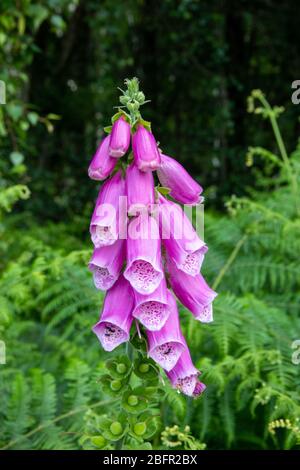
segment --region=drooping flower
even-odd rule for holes
[[[177,267],[170,257],[167,257],[167,267],[169,274],[169,278],[170,284],[175,294],[182,304],[192,312],[196,319],[203,323],[207,323],[213,321],[212,303],[217,295],[207,284],[200,273],[195,276],[191,276],[180,270]]]
[[[91,238],[96,248],[113,244],[118,237],[119,225],[119,209],[120,197],[125,195],[125,183],[120,170],[115,175],[104,183],[100,190],[92,217],[90,227]]]
[[[138,323],[143,324],[148,341],[148,355],[162,367],[175,388],[189,396],[195,397],[202,393],[206,386],[197,379],[200,373],[193,364],[187,344],[180,328],[176,297],[191,311],[195,318],[203,322],[212,322],[212,302],[217,294],[209,287],[200,273],[207,246],[197,233],[187,215],[179,205],[160,195],[156,199],[155,194],[153,171],[156,170],[161,184],[169,189],[158,188],[157,193],[169,193],[172,198],[182,203],[193,206],[202,202],[202,188],[176,160],[161,153],[150,129],[151,125],[142,119],[139,107],[146,103],[144,94],[139,90],[139,81],[135,78],[125,81],[126,89],[120,99],[122,109],[113,125],[111,134],[103,140],[90,164],[89,175],[93,179],[102,180],[114,173],[103,185],[99,193],[90,226],[91,237],[95,247],[89,266],[97,288],[107,290],[100,319],[93,329],[105,350],[110,351],[130,339],[130,330],[134,318],[137,331],[141,336]],[[133,162],[131,155],[125,156],[118,164],[118,159],[128,152],[132,133]],[[145,370],[149,367],[146,363],[135,369],[136,374]],[[166,277],[170,288],[168,291]]]
[[[119,158],[123,156],[128,150],[130,143],[130,124],[125,120],[124,116],[122,116],[115,121],[112,128],[109,149],[109,155],[112,157]]]
[[[154,204],[154,180],[152,172],[144,172],[140,171],[134,162],[127,168],[126,175],[126,191],[127,197],[128,211],[129,215],[137,215],[139,210],[147,211],[150,205]]]
[[[179,162],[168,156],[161,154],[161,164],[157,171],[159,180],[162,185],[171,189],[170,194],[175,200],[184,204],[195,205],[201,202],[200,194],[202,193],[203,189],[189,174]]]
[[[89,166],[88,172],[89,178],[100,181],[106,179],[110,175],[114,168],[117,162],[117,160],[109,156],[110,135],[106,136],[100,144]]]
[[[131,221],[128,226],[127,247],[127,266],[124,275],[128,280],[136,291],[144,295],[153,293],[159,285],[163,277],[163,273],[161,259],[161,249],[160,244],[159,229],[155,219],[147,214],[141,214]]]
[[[171,294],[169,290],[167,294],[170,313],[163,327],[157,331],[146,331],[148,342],[148,355],[163,368],[169,372],[174,367],[185,347],[185,344],[182,338],[182,334],[180,328],[178,312],[175,297]]]
[[[166,372],[166,373],[172,384],[173,388],[177,389],[189,396],[196,397],[198,396],[205,390],[206,386],[197,379],[200,373],[193,364],[188,347],[185,342],[185,347],[181,355],[176,364],[172,370]]]
[[[111,351],[124,342],[129,341],[129,335],[132,322],[133,321],[132,312],[134,304],[134,298],[131,286],[125,278],[121,274],[119,278],[115,283],[111,289],[107,293],[105,297],[102,313],[99,321],[92,329],[97,336],[105,351]]]
[[[137,131],[134,134],[132,140],[133,153],[136,165],[142,171],[151,171],[155,170],[159,167],[160,163],[160,156],[155,139],[152,133],[146,129],[142,125],[138,125]]]
[[[177,268],[193,276],[198,274],[202,265],[207,248],[206,244],[199,238],[189,219],[178,204],[172,202],[160,196],[159,199],[160,206],[159,206],[161,229],[161,235],[164,245],[169,256],[175,263]]]
[[[97,248],[95,248],[91,259],[89,263],[89,268],[93,274],[94,283],[97,289],[106,290],[110,289],[118,278],[125,259],[125,241],[120,239],[114,242],[114,244]]]
[[[133,316],[141,322],[148,330],[152,331],[156,331],[161,329],[164,325],[170,313],[170,308],[168,300],[167,291],[168,293],[165,278],[163,278],[161,282],[157,288],[152,294],[143,295],[134,290],[135,298],[135,307],[133,312]]]

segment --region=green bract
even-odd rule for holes
[[[110,359],[106,362],[106,366],[109,371],[110,375],[114,378],[119,379],[125,379],[131,372],[132,366],[130,361],[128,357],[124,355],[120,356],[118,356],[114,358]]]
[[[157,380],[159,370],[155,363],[151,359],[147,359],[142,355],[140,354],[136,360],[134,362],[134,373],[141,379],[149,381],[153,380]]]
[[[104,448],[107,442],[105,438],[103,436],[99,435],[100,436],[94,436],[90,438],[91,441],[93,445],[95,445],[97,448],[102,449]]]
[[[100,418],[99,425],[102,431],[103,437],[109,441],[115,441],[119,440],[124,436],[127,431],[128,427],[128,422],[125,414],[120,414],[115,417],[110,418],[106,416]]]
[[[147,408],[148,404],[148,399],[142,394],[142,390],[139,388],[133,389],[132,390],[130,386],[127,391],[123,394],[122,401],[122,408],[129,413],[135,413],[133,414],[139,413]]]
[[[108,395],[113,396],[118,396],[120,392],[125,389],[125,388],[127,384],[127,378],[126,376],[124,380],[114,378],[109,375],[103,375],[100,380],[100,382],[102,386],[103,391]]]

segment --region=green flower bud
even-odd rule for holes
[[[117,365],[116,369],[119,374],[125,374],[127,370],[127,369],[126,365],[123,363],[121,363]]]
[[[120,435],[122,433],[123,429],[122,424],[120,422],[116,421],[110,425],[110,432],[115,436]]]
[[[145,363],[142,363],[139,367],[139,372],[143,373],[147,373],[148,372],[150,368],[149,364]]]
[[[147,426],[145,422],[139,422],[134,425],[134,432],[137,436],[141,436],[144,435],[147,429]]]
[[[145,96],[143,92],[139,92],[137,95],[137,100],[140,102],[138,103],[143,103],[145,100]]]
[[[122,386],[122,382],[119,380],[113,380],[110,384],[110,386],[111,390],[116,391],[120,390]]]
[[[121,97],[119,98],[121,103],[125,105],[130,101],[130,97],[125,95],[121,95],[123,96],[119,96]]]
[[[135,395],[130,395],[128,398],[127,402],[128,404],[129,405],[133,407],[137,405],[139,400],[138,401],[138,397]]]
[[[127,107],[130,112],[134,112],[136,109],[135,104],[131,102],[130,101],[127,105]]]

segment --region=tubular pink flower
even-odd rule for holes
[[[94,283],[97,289],[106,290],[110,289],[118,278],[125,259],[125,241],[119,239],[112,245],[95,248],[88,267],[93,274]]]
[[[136,165],[142,171],[156,170],[160,164],[160,156],[155,139],[152,133],[146,129],[141,125],[139,125],[136,132],[133,136],[132,141],[133,153]]]
[[[152,172],[144,172],[140,171],[134,162],[127,168],[126,175],[126,187],[128,210],[129,215],[137,215],[138,211],[141,210],[147,211],[150,205],[154,204],[154,180]]]
[[[168,156],[161,154],[161,164],[157,171],[159,180],[162,185],[171,189],[170,194],[174,199],[184,204],[196,205],[201,202],[200,194],[202,193],[203,189],[189,174],[180,163]]]
[[[163,277],[163,273],[161,261],[161,252],[158,226],[154,218],[146,214],[141,214],[130,222],[128,226],[127,249],[127,266],[124,275],[128,280],[136,291],[144,295],[153,293],[159,285]]]
[[[166,322],[171,310],[168,304],[167,293],[167,288],[165,279],[163,278],[157,289],[151,294],[147,295],[143,295],[135,291],[135,307],[133,313],[133,317],[137,318],[147,329],[151,331],[155,331],[159,330],[163,327]]]
[[[212,322],[213,320],[212,302],[217,295],[207,284],[201,274],[195,276],[191,276],[178,269],[173,261],[167,256],[167,267],[169,274],[169,278],[170,284],[175,294],[182,304],[192,312],[196,319],[204,323]]]
[[[107,178],[110,174],[114,168],[117,162],[117,160],[110,157],[109,155],[109,151],[110,135],[108,135],[100,144],[91,162],[88,170],[88,174],[91,179],[98,180],[103,180]]]
[[[109,155],[112,157],[119,158],[123,156],[128,150],[130,143],[130,124],[125,120],[124,116],[122,116],[114,122],[112,129],[110,142],[109,149]]]
[[[160,213],[161,233],[162,240],[168,254],[175,263],[177,268],[193,276],[197,275],[201,268],[207,248],[206,244],[199,238],[190,221],[179,205],[172,202],[160,196],[159,200],[160,204],[159,209]]]
[[[205,390],[206,386],[198,380],[198,376],[200,373],[195,367],[192,362],[188,347],[186,346],[174,368],[168,372],[166,372],[169,379],[170,379],[172,386],[188,396],[197,397]]]
[[[182,339],[182,334],[180,329],[178,312],[175,297],[168,291],[167,295],[170,312],[169,316],[163,327],[157,331],[147,331],[148,345],[148,355],[163,368],[169,372],[175,365],[185,347],[185,343]]]
[[[103,246],[112,245],[118,237],[119,223],[119,205],[121,196],[125,196],[125,182],[120,171],[118,171],[115,175],[105,182],[101,188],[97,199],[95,208],[91,219],[90,230],[92,241],[96,248]]]
[[[129,340],[131,324],[133,319],[132,315],[132,311],[134,303],[134,298],[131,286],[121,274],[119,278],[115,283],[111,289],[106,294],[102,313],[99,321],[92,329],[97,336],[105,351],[111,351],[124,342]]]

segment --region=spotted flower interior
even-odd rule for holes
[[[100,319],[93,329],[105,351],[111,351],[123,343],[130,340],[130,330],[137,326],[139,334],[144,335],[148,342],[148,354],[166,373],[173,387],[188,396],[198,397],[206,387],[198,379],[199,372],[193,364],[187,344],[182,334],[176,298],[194,315],[195,320],[205,323],[212,321],[212,303],[217,294],[207,285],[200,272],[207,248],[178,203],[191,206],[202,203],[202,188],[175,159],[165,154],[157,143],[149,123],[142,119],[140,108],[145,102],[144,94],[140,92],[138,79],[125,80],[126,89],[120,99],[122,106],[112,120],[112,126],[107,128],[108,134],[100,144],[89,166],[88,174],[92,179],[104,181],[98,196],[90,227],[91,238],[96,250],[93,255],[98,262],[91,260],[90,265],[96,287],[106,292]],[[98,217],[104,205],[112,210],[104,220]],[[126,248],[123,252],[113,249],[115,244],[123,238]],[[116,222],[120,213],[125,221],[125,235]],[[170,227],[169,237],[160,240],[166,224]],[[133,237],[130,230],[136,226],[141,230]],[[120,204],[120,197],[128,198],[126,207]],[[167,215],[174,212],[172,223],[168,224]],[[187,229],[181,235],[176,233],[182,225]],[[147,228],[152,222],[156,236]],[[154,187],[156,178],[160,184]],[[137,212],[131,209],[137,207]]]

